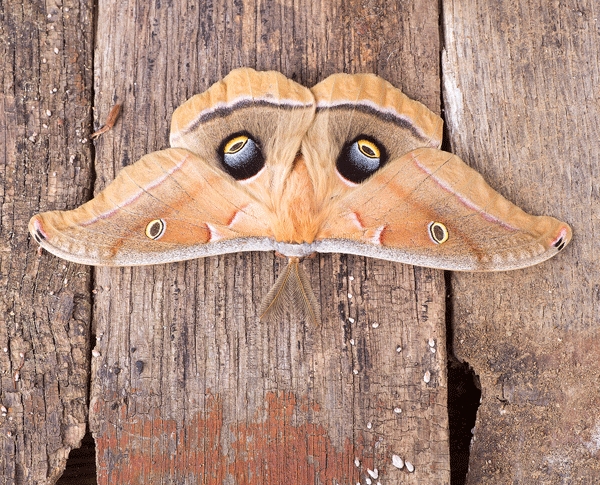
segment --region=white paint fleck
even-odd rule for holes
[[[92,352],[93,357],[100,357],[101,353],[97,350],[95,348]]]
[[[21,352],[20,351],[19,356],[22,360],[24,358],[24,354],[25,353]]]
[[[352,281],[354,280],[354,277],[353,276],[349,276],[349,280]]]
[[[415,470],[414,466],[411,462],[407,461],[406,460],[405,465],[407,470],[411,473]]]
[[[429,338],[428,343],[429,347],[435,347],[435,340],[433,338]]]
[[[42,58],[42,63],[47,63],[47,59],[46,58]]]
[[[17,371],[14,375],[14,380],[15,382],[19,381],[20,377],[19,371],[18,373]]]
[[[8,410],[7,409],[3,404],[0,408],[0,411],[3,413],[7,413]]]
[[[8,348],[6,347],[4,347],[3,350],[3,352],[7,353],[8,352]]]
[[[367,428],[370,429],[372,429],[372,423],[370,422],[367,423]]]
[[[355,345],[355,341],[356,340],[352,339],[351,338],[350,343],[353,347]]]
[[[353,296],[351,293],[348,293],[348,297],[350,300]]]
[[[366,478],[365,481],[367,485],[372,485],[372,480],[370,478]]]
[[[353,372],[356,376],[358,374],[358,370],[356,369],[354,369]]]
[[[372,326],[372,328],[377,328],[379,327],[379,323],[373,323]]]
[[[349,316],[348,320],[350,323],[354,323],[355,321],[355,319],[350,317]]]
[[[396,407],[395,409],[394,407],[394,413],[399,414],[403,413],[402,412],[402,409],[400,407]]]
[[[48,129],[48,125],[46,124],[44,124],[42,125],[44,129]]]
[[[436,352],[436,348],[434,347],[430,347],[430,349],[431,353],[435,354]]]
[[[431,375],[430,371],[426,371],[424,375],[423,379],[425,383],[429,383],[431,379]]]
[[[402,348],[399,344],[396,348],[396,352],[399,353],[402,351]]]
[[[360,467],[360,460],[357,458],[355,458],[354,463],[356,467]]]
[[[46,115],[49,117],[51,117],[52,113],[50,110],[46,110]]]
[[[378,469],[375,468],[374,470],[368,469],[367,468],[367,472],[373,479],[377,479],[378,477]]]
[[[404,463],[403,459],[399,456],[395,454],[393,455],[392,456],[392,463],[396,468],[401,469],[404,467]]]
[[[57,54],[59,53],[59,49],[55,47],[54,49],[54,53]]]

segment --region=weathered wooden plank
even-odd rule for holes
[[[444,66],[445,107],[452,149],[479,170],[506,196],[533,213],[554,215],[574,226],[574,240],[564,253],[536,267],[510,273],[493,275],[457,274],[452,277],[452,307],[455,353],[472,365],[481,379],[483,400],[478,413],[468,484],[542,483],[596,483],[600,474],[600,402],[598,393],[600,349],[598,345],[599,300],[597,242],[599,211],[599,161],[600,117],[598,99],[598,5],[594,2],[563,3],[538,0],[485,2],[444,0],[445,59]]]
[[[444,284],[441,272],[342,255],[322,256],[304,263],[325,310],[321,328],[293,319],[272,326],[259,323],[254,310],[273,282],[282,264],[271,254],[243,254],[147,268],[99,269],[95,310],[98,357],[94,359],[91,423],[97,442],[99,483],[356,483],[368,477],[366,469],[377,469],[381,483],[449,483],[446,402]],[[249,0],[167,4],[100,0],[96,57],[96,102],[101,118],[117,100],[123,103],[123,116],[115,128],[102,136],[97,145],[98,189],[113,178],[117,170],[148,152],[167,146],[169,121],[174,108],[239,66],[278,70],[309,87],[333,72],[377,72],[439,112],[438,33],[437,2],[421,1],[406,6],[384,2],[257,2]],[[413,475],[390,465],[393,452],[416,465]],[[432,353],[428,339],[434,339],[437,352]],[[432,372],[429,384],[422,379],[426,371]]]
[[[0,484],[51,484],[61,474],[70,449],[78,445],[86,429],[90,322],[90,269],[67,263],[47,254],[37,255],[35,242],[30,243],[27,229],[28,219],[39,210],[68,208],[81,203],[91,194],[90,145],[81,141],[87,137],[90,112],[92,76],[91,65],[92,41],[91,2],[25,2],[8,0],[0,3],[0,177],[0,401],[4,408],[0,420]]]

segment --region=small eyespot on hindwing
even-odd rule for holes
[[[430,237],[433,242],[437,244],[441,244],[447,241],[449,237],[449,232],[445,225],[439,222],[431,221],[428,226],[428,232]]]
[[[150,239],[156,240],[160,238],[165,232],[166,228],[166,222],[162,219],[156,219],[149,222],[146,227],[145,232],[146,236]]]

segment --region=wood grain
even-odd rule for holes
[[[60,476],[70,449],[78,446],[86,428],[91,307],[89,269],[65,262],[47,254],[38,255],[35,242],[30,242],[26,230],[28,218],[40,210],[71,207],[84,202],[91,194],[91,151],[87,140],[92,86],[91,53],[92,43],[91,2],[36,3],[8,0],[0,5],[0,212],[0,403],[3,407],[0,419],[0,484],[51,484]]]
[[[595,483],[600,473],[600,401],[598,392],[600,349],[598,345],[599,300],[597,243],[600,200],[598,181],[600,125],[598,82],[598,6],[593,2],[579,2],[577,6],[543,0],[489,2],[448,0],[443,2],[445,45],[443,76],[446,117],[452,150],[484,174],[491,184],[511,200],[532,213],[554,215],[573,225],[574,241],[559,257],[528,269],[497,275],[453,274],[451,310],[454,335],[453,347],[458,357],[469,362],[481,379],[483,401],[479,408],[468,479],[469,484],[544,483]]]
[[[275,327],[258,323],[256,309],[284,264],[272,254],[251,253],[145,268],[101,269],[97,271],[95,311],[97,338],[92,373],[91,427],[97,441],[98,483],[348,483],[363,482],[376,467],[381,483],[449,483],[446,400],[445,313],[444,280],[441,272],[344,255],[323,256],[304,262],[326,314],[320,328],[291,318]],[[120,123],[97,141],[97,190],[103,187],[119,170],[148,152],[167,146],[170,116],[177,106],[238,66],[277,70],[308,87],[337,71],[378,73],[439,113],[438,19],[436,3],[423,1],[401,7],[384,1],[362,2],[220,2],[167,4],[102,0],[98,6],[96,102],[101,120],[115,102],[124,105]],[[414,473],[396,469],[390,464],[393,453],[415,464]]]

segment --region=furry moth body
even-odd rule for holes
[[[478,173],[452,154],[441,151],[442,119],[377,76],[336,74],[308,89],[275,72],[258,72],[247,68],[237,69],[203,93],[191,98],[173,113],[169,149],[151,153],[121,171],[113,182],[92,200],[71,211],[52,211],[33,216],[28,227],[35,240],[51,253],[77,263],[112,266],[157,264],[240,251],[276,251],[289,258],[289,265],[261,306],[261,316],[278,318],[289,305],[318,323],[321,311],[298,261],[313,253],[342,252],[443,269],[467,271],[494,271],[521,268],[547,260],[563,248],[571,239],[570,226],[552,217],[529,215],[494,191]]]

